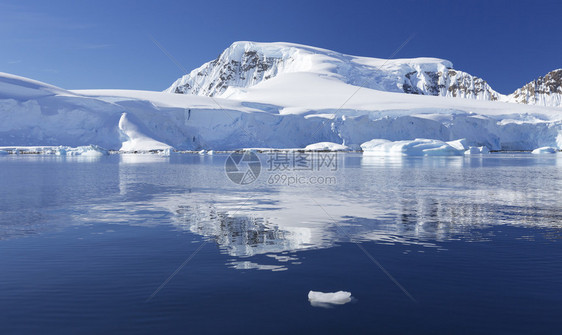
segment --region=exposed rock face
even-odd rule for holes
[[[471,75],[465,72],[454,70],[450,68],[436,71],[425,71],[421,72],[415,71],[406,74],[402,88],[405,93],[465,98],[481,100],[498,100],[501,95],[496,92],[482,79]]]
[[[250,87],[277,75],[285,63],[292,60],[265,54],[256,50],[247,49],[247,45],[240,43],[234,43],[214,60],[205,64],[199,68],[194,70],[189,74],[177,80],[167,91],[177,93],[202,95],[205,96],[219,96],[223,93],[230,87]]]
[[[562,107],[562,69],[558,69],[548,73],[544,77],[540,77],[524,86],[508,96],[508,101],[513,102],[536,105]]]

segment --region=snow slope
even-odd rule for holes
[[[231,62],[231,68],[206,64],[178,82],[193,86],[188,89],[199,95],[127,90],[84,90],[70,91],[22,77],[0,73],[0,146],[86,146],[91,144],[114,150],[135,151],[176,149],[181,150],[232,150],[250,147],[271,148],[302,148],[318,142],[313,150],[323,150],[328,147],[320,142],[330,142],[329,147],[354,148],[373,139],[397,141],[421,138],[448,142],[464,138],[467,146],[484,146],[492,150],[532,150],[543,146],[562,148],[562,108],[490,101],[495,93],[487,88],[478,89],[473,76],[468,89],[456,89],[450,76],[444,83],[446,91],[433,91],[429,72],[441,71],[440,83],[453,66],[447,61],[427,58],[391,61],[343,55],[322,49],[283,43],[267,44],[241,42],[233,44],[216,62],[238,59],[240,64]],[[418,72],[410,75],[408,83],[420,94],[404,94],[403,80],[413,70]],[[448,92],[456,92],[457,97],[447,96]],[[473,99],[457,99],[462,94]],[[362,87],[363,81],[375,78]]]
[[[60,88],[37,81],[18,76],[5,73],[1,73],[0,82],[0,99],[28,99],[59,95],[72,95],[71,93]]]

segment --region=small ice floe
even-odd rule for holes
[[[176,152],[171,148],[167,148],[158,152],[158,155],[161,156],[165,157],[169,157],[176,154]]]
[[[490,150],[485,146],[478,147],[472,146],[471,146],[463,153],[466,155],[472,155],[485,154],[489,154],[490,152]]]
[[[55,155],[62,156],[78,156],[97,157],[102,156],[109,155],[109,152],[105,149],[96,145],[90,145],[88,146],[82,146],[74,148],[70,147],[60,146],[54,150]]]
[[[59,147],[54,150],[55,155],[60,156],[66,156],[67,150],[67,148],[62,146]]]
[[[198,154],[203,155],[207,154],[206,153],[206,150],[202,149],[204,150],[200,150],[198,153]]]
[[[308,294],[308,298],[311,305],[315,307],[322,307],[327,308],[331,307],[335,305],[342,305],[347,303],[352,300],[351,293],[346,291],[331,292],[327,293],[315,291],[310,291]]]
[[[557,151],[557,149],[553,147],[548,147],[541,147],[533,150],[532,153],[533,154],[555,154]]]
[[[320,142],[318,143],[310,144],[303,149],[306,151],[349,151],[350,149],[348,146],[341,144],[330,142]]]
[[[386,156],[390,156],[394,155],[399,156],[461,156],[465,150],[463,141],[458,141],[444,142],[439,140],[429,139],[422,139],[395,141],[391,141],[383,139],[374,139],[360,145],[365,155]]]

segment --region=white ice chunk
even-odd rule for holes
[[[374,139],[372,140],[371,140],[362,144],[361,145],[361,149],[364,151],[369,151],[379,147],[379,146],[386,145],[392,143],[391,141],[384,139]]]
[[[321,142],[317,143],[311,144],[305,147],[305,150],[310,151],[349,151],[350,149],[348,146],[341,144],[330,142]]]
[[[76,148],[76,151],[79,152],[79,155],[84,156],[95,157],[100,156],[104,156],[109,154],[107,150],[98,146],[94,145],[89,145],[91,146],[85,146]]]
[[[66,147],[61,146],[56,149],[55,150],[55,155],[60,156],[66,156]]]
[[[439,140],[427,139],[421,139],[397,141],[393,142],[379,139],[375,139],[370,141],[366,142],[361,145],[364,154],[369,155],[374,155],[387,156],[391,155],[406,156],[458,156],[463,154],[464,149],[459,150],[447,143]],[[455,145],[460,145],[460,143],[456,143]]]
[[[345,304],[351,301],[351,293],[346,291],[342,291],[326,293],[322,292],[314,291],[310,291],[308,294],[308,298],[310,302],[313,306],[322,306],[328,304],[340,305]]]
[[[554,154],[557,152],[557,148],[551,147],[539,147],[541,148],[534,149],[532,152],[532,154]]]
[[[467,143],[466,139],[458,139],[458,140],[446,142],[449,145],[458,150],[462,150],[463,151],[469,149],[469,147],[467,144]]]
[[[485,146],[478,147],[472,146],[471,146],[463,153],[466,155],[488,154],[490,153],[490,150]]]
[[[105,149],[96,145],[90,145],[88,146],[82,146],[74,148],[70,147],[61,146],[55,149],[55,155],[62,156],[80,156],[97,157],[107,155],[110,153]]]
[[[489,148],[485,146],[480,146],[482,147],[479,147],[481,155],[482,154],[488,154],[490,153],[490,149]]]
[[[158,152],[158,155],[165,157],[169,157],[174,155],[177,153],[171,148],[167,148],[163,150]]]

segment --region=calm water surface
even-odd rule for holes
[[[494,154],[482,157],[422,158],[379,158],[341,153],[332,169],[274,171],[263,154],[260,178],[250,185],[237,185],[228,179],[223,168],[227,155],[179,155],[168,158],[151,155],[115,155],[98,158],[35,156],[0,156],[0,333],[83,334],[115,333],[252,334],[380,333],[455,334],[553,334],[562,329],[562,157],[524,154]],[[310,290],[329,292],[347,290],[355,297],[350,303],[329,308],[312,307],[306,296]],[[287,186],[288,176],[300,182]]]

